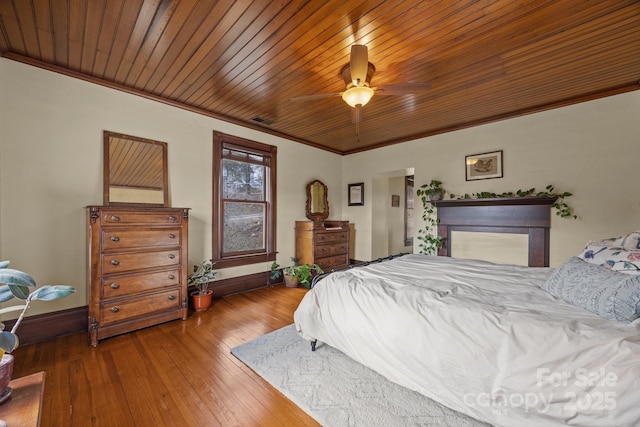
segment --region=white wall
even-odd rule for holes
[[[346,199],[346,187],[348,183],[365,182],[365,206],[343,207],[343,219],[355,222],[359,231],[356,237],[356,258],[365,260],[377,257],[371,250],[379,244],[372,238],[378,234],[372,220],[377,196],[386,198],[388,194],[379,195],[372,190],[380,174],[414,167],[416,188],[434,178],[441,180],[449,193],[462,194],[484,191],[499,192],[535,187],[540,190],[550,183],[558,190],[574,193],[566,200],[576,209],[579,220],[562,219],[554,215],[552,219],[550,258],[551,266],[557,266],[569,257],[577,254],[588,240],[618,236],[640,228],[640,193],[634,189],[640,156],[640,90],[628,93],[485,125],[346,156],[343,161],[343,199]],[[480,153],[503,149],[504,178],[465,182],[464,155]],[[421,207],[418,201],[416,215],[417,221],[421,221]]]
[[[305,219],[306,182],[318,178],[328,186],[331,218],[341,218],[341,156],[132,95],[5,59],[0,57],[0,259],[11,261],[11,267],[29,272],[39,284],[68,284],[77,288],[77,293],[64,299],[47,303],[36,302],[29,315],[86,305],[88,293],[86,271],[86,205],[102,205],[102,131],[106,130],[168,142],[170,198],[172,207],[191,207],[189,225],[189,261],[191,265],[211,257],[212,155],[212,133],[218,131],[278,146],[277,209],[277,235],[278,261],[285,264],[294,253],[294,220]],[[266,264],[222,270],[218,277],[223,278],[269,270]]]

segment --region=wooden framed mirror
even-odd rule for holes
[[[169,207],[168,188],[167,143],[108,131],[104,131],[104,181],[103,198],[105,206],[114,205],[125,205]]]
[[[306,206],[306,216],[309,220],[316,221],[323,221],[327,219],[329,215],[328,191],[326,185],[322,182],[318,180],[315,180],[308,183],[306,187],[306,193],[307,197]]]

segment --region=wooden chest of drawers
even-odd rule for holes
[[[295,234],[295,256],[300,264],[318,264],[324,271],[329,271],[346,267],[349,265],[349,237],[350,229],[348,221],[321,221],[317,222],[309,221],[296,221]]]
[[[100,339],[127,332],[178,318],[187,319],[187,266],[188,208],[105,207],[92,205],[88,209],[89,241],[89,272],[90,290],[89,313],[89,337],[91,346],[96,346]]]

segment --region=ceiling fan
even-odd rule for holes
[[[358,124],[362,118],[361,108],[367,104],[375,94],[380,95],[400,95],[413,94],[423,92],[431,88],[431,84],[427,83],[403,83],[395,84],[379,87],[371,87],[371,79],[375,71],[375,66],[368,61],[368,49],[366,45],[351,45],[350,62],[343,67],[340,73],[346,85],[345,91],[337,93],[327,93],[295,97],[290,100],[295,101],[306,101],[341,96],[344,101],[352,108],[352,119],[355,124]]]

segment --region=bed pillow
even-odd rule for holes
[[[597,265],[591,264],[577,257],[572,257],[554,271],[545,284],[544,289],[552,295],[568,303],[585,309],[607,319],[630,322],[640,316],[640,275],[630,275],[608,270]]]
[[[601,240],[591,241],[586,246],[593,245],[597,246],[616,247],[621,248],[627,250],[636,250],[640,251],[640,230],[638,230],[621,237],[604,239]]]
[[[627,273],[640,274],[640,250],[630,251],[620,247],[612,247],[593,244],[589,244],[578,257],[589,263],[601,266],[607,269]]]
[[[628,234],[622,238],[622,247],[627,250],[633,250],[640,251],[640,230]]]
[[[622,247],[623,243],[624,236],[621,237],[604,239],[599,240],[591,241],[588,242],[587,246],[592,245],[598,246],[613,247]]]

